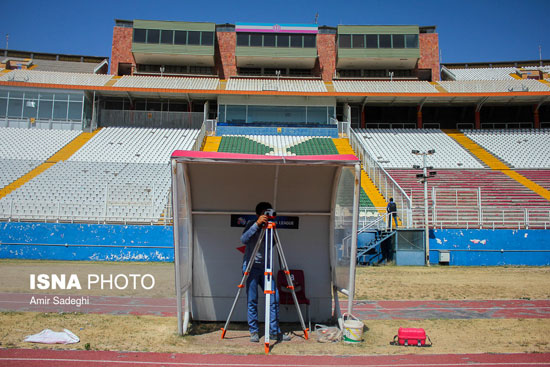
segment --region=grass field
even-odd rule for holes
[[[177,335],[177,320],[171,317],[66,313],[2,312],[0,316],[0,347],[55,348],[113,350],[203,353],[262,354],[262,345],[249,343],[245,324],[234,324],[224,340],[220,340],[219,323],[196,323],[192,325],[192,335],[181,337]],[[358,345],[347,345],[343,343],[317,343],[315,334],[307,341],[302,338],[302,332],[296,329],[292,342],[277,344],[271,352],[275,354],[332,354],[337,355],[425,353],[497,353],[550,352],[550,346],[546,337],[550,332],[550,319],[439,320],[363,320],[366,326],[364,341]],[[385,300],[522,299],[550,299],[550,267],[411,267],[382,266],[378,267],[361,267],[357,269],[356,299]],[[2,276],[0,280],[0,292],[17,293],[29,293],[29,274],[38,272],[51,273],[65,273],[70,265],[70,272],[84,275],[90,273],[152,273],[157,281],[152,293],[142,294],[130,291],[97,291],[95,295],[161,297],[174,297],[174,270],[172,264],[130,263],[105,263],[1,260],[0,265]],[[46,328],[57,330],[67,328],[80,337],[81,343],[66,346],[58,345],[51,346],[26,343],[22,341],[26,335],[37,333]],[[397,347],[389,344],[399,327],[424,327],[435,344],[430,348]],[[87,291],[60,291],[55,293],[94,295]],[[297,325],[282,325],[291,331]]]

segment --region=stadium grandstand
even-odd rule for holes
[[[550,60],[440,65],[437,27],[412,25],[395,26],[240,23],[230,24],[116,19],[110,58],[0,50],[0,196],[0,219],[6,223],[28,223],[172,226],[170,155],[175,150],[197,150],[282,156],[354,154],[361,159],[362,168],[360,201],[362,226],[385,216],[387,200],[396,199],[401,229],[424,230],[426,202],[430,229],[550,229]],[[424,185],[417,181],[422,158],[412,152],[436,151],[427,157],[427,165],[438,173],[429,179],[428,199],[424,199]]]

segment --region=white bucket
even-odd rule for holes
[[[347,343],[353,344],[358,343],[362,341],[362,337],[364,325],[365,324],[352,315],[344,314],[344,322],[343,341]],[[350,317],[347,319],[346,321],[346,317]]]

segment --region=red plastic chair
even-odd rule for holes
[[[290,274],[294,287],[295,292],[299,305],[306,305],[306,316],[308,323],[309,330],[311,330],[311,323],[309,310],[310,300],[306,297],[305,288],[305,278],[303,270],[297,269],[290,269]],[[288,284],[286,277],[283,271],[279,269],[277,276],[277,286],[279,293],[279,305],[294,305],[294,302],[291,290],[287,288]]]

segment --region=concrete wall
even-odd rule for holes
[[[174,261],[173,236],[172,226],[124,225],[78,224],[62,223],[22,223],[10,222],[0,224],[0,258],[21,259],[66,260],[111,261],[153,261],[170,262]]]
[[[525,265],[546,266],[550,265],[550,231],[546,230],[473,230],[448,229],[444,230],[430,230],[430,263],[437,264],[439,260],[439,250],[450,251],[450,265],[471,265],[475,266],[492,265]]]

